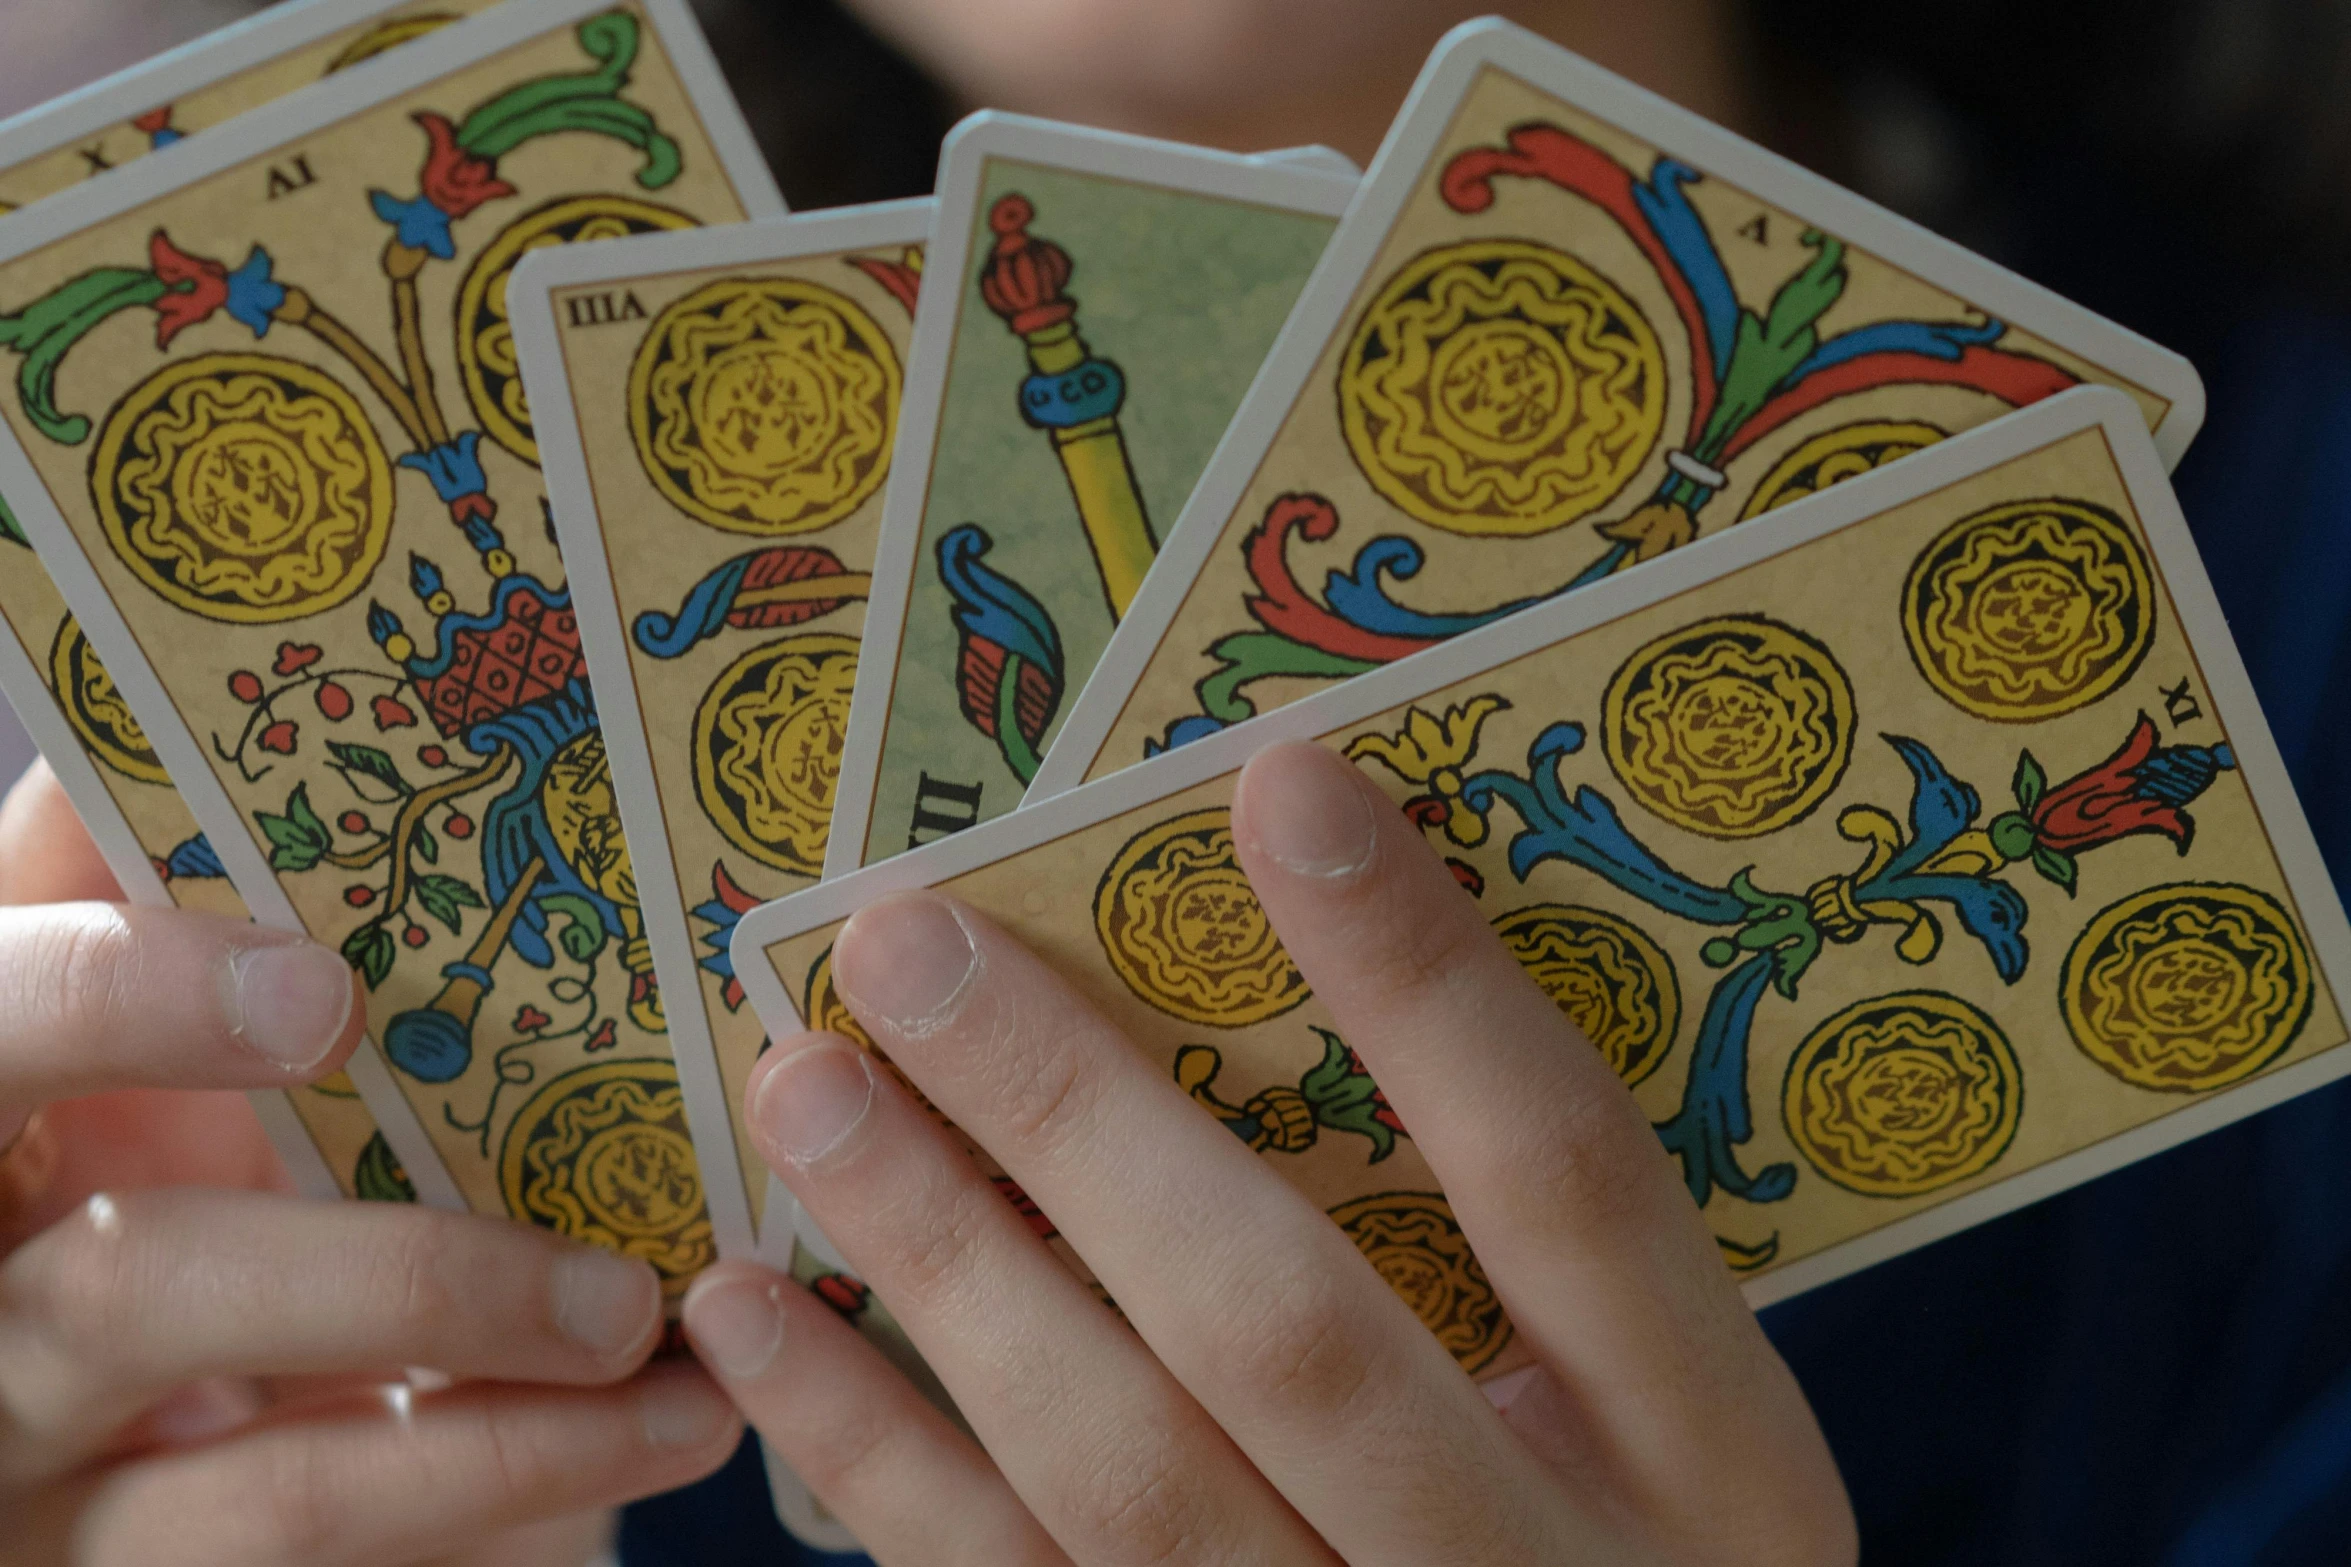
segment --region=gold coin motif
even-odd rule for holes
[[[139,384],[110,411],[91,458],[91,492],[108,545],[140,581],[168,601],[206,619],[243,624],[276,623],[316,614],[345,602],[363,587],[384,555],[394,512],[393,472],[380,440],[358,401],[332,378],[307,364],[266,355],[213,353],[170,363]]]
[[[2159,1091],[2199,1094],[2244,1080],[2278,1057],[2296,1038],[2311,1013],[2316,989],[2309,954],[2290,915],[2274,898],[2256,889],[2232,884],[2184,883],[2144,889],[2100,911],[2067,953],[2060,977],[2061,1006],[2069,1033],[2082,1053],[2124,1082]]]
[[[718,1258],[674,1063],[662,1060],[616,1060],[576,1068],[552,1078],[532,1095],[506,1130],[500,1156],[500,1186],[511,1213],[569,1237],[646,1260],[661,1274],[666,1296],[676,1301],[694,1276]]]
[[[615,904],[635,908],[638,902],[632,864],[619,815],[607,752],[600,731],[592,730],[566,744],[546,766],[538,793],[551,833],[566,862],[585,884]]]
[[[1328,1211],[1384,1279],[1467,1372],[1474,1373],[1489,1363],[1510,1343],[1514,1329],[1443,1195],[1435,1192],[1389,1192],[1358,1198]]]
[[[1865,1196],[1901,1198],[1923,1194],[1982,1173],[2000,1158],[2014,1138],[2021,1116],[2024,1084],[2015,1052],[1994,1020],[1964,1000],[1937,992],[1913,990],[1857,1002],[1811,1030],[1792,1057],[1783,1084],[1783,1117],[1791,1137],[1808,1162],[1830,1182]]]
[[[1965,712],[1997,722],[2035,722],[2076,710],[2108,694],[2135,672],[2155,638],[2156,602],[2149,565],[2130,529],[2110,510],[2086,502],[2052,498],[1997,505],[1951,525],[1914,560],[1903,588],[1901,623],[1913,662],[1932,687]]]
[[[1820,492],[1946,439],[1948,432],[1925,422],[1866,420],[1835,428],[1802,442],[1779,461],[1751,494],[1740,515],[1741,522]]]
[[[1856,718],[1850,680],[1826,647],[1801,631],[1764,617],[1730,616],[1704,620],[1657,639],[1633,654],[1613,675],[1602,698],[1602,742],[1610,768],[1637,800],[1666,821],[1704,836],[1731,839],[1765,835],[1802,819],[1834,789],[1848,763]]]
[[[657,489],[691,516],[727,531],[767,536],[812,532],[846,517],[878,492],[888,472],[900,391],[900,366],[888,339],[868,314],[844,294],[799,279],[724,279],[696,290],[663,310],[645,336],[631,371],[628,412],[638,456]]]
[[[134,715],[76,621],[69,613],[60,623],[49,654],[50,685],[67,720],[89,753],[104,765],[138,782],[169,785],[170,779]]]
[[[1640,928],[1604,910],[1558,904],[1538,904],[1506,912],[1492,921],[1506,948],[1567,1017],[1580,1028],[1628,1086],[1650,1075],[1670,1050],[1678,1029],[1680,1001],[1678,978],[1668,955]]]
[[[857,641],[836,634],[790,636],[754,649],[731,664],[705,692],[695,716],[693,762],[697,799],[727,840],[762,863],[800,876],[820,877],[833,811],[856,666]]]
[[[1453,534],[1510,536],[1536,535],[1573,523],[1614,499],[1649,455],[1663,426],[1668,391],[1662,350],[1645,316],[1614,284],[1569,254],[1525,240],[1482,240],[1430,249],[1403,265],[1366,307],[1340,365],[1337,391],[1344,434],[1358,468],[1381,495],[1421,522]]]
[[[1306,1000],[1310,991],[1275,934],[1237,862],[1227,809],[1220,807],[1186,813],[1142,830],[1121,847],[1099,882],[1093,902],[1097,934],[1113,968],[1138,998],[1172,1017],[1210,1027],[1239,1028],[1283,1014]]]
[[[832,976],[832,949],[829,945],[811,968],[805,987],[802,1014],[809,1030],[837,1033],[855,1042],[870,1052],[876,1049],[874,1042],[840,997]]]
[[[673,209],[625,197],[596,195],[559,199],[514,220],[474,259],[461,284],[456,304],[456,348],[462,386],[479,423],[494,442],[535,467],[539,460],[531,417],[520,374],[506,293],[513,269],[529,251],[547,246],[677,230],[696,226],[696,219]]]

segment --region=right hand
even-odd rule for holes
[[[692,1363],[646,1364],[662,1333],[661,1289],[649,1266],[503,1221],[390,1205],[295,1200],[238,1089],[290,1087],[334,1072],[357,1046],[364,1020],[347,967],[327,948],[238,921],[126,906],[52,776],[37,766],[0,807],[0,1461],[0,1567],[419,1563],[457,1553],[502,1567],[580,1567],[610,1527],[602,1510],[701,1478],[733,1452],[741,1426],[723,1397]],[[455,1385],[421,1392],[408,1368],[427,1366]]]

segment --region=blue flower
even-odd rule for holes
[[[406,455],[398,459],[398,466],[423,472],[432,483],[439,499],[445,503],[452,503],[466,496],[486,494],[486,476],[478,457],[479,432],[469,430],[459,435],[454,441],[437,446],[426,452]]]
[[[225,307],[231,317],[248,328],[257,339],[265,337],[276,309],[284,303],[287,290],[272,279],[272,259],[264,249],[255,245],[241,266],[226,275],[227,295]]]
[[[394,226],[398,241],[412,249],[421,250],[440,260],[454,260],[455,252],[450,216],[423,197],[402,201],[379,190],[370,192],[371,205],[379,219]]]

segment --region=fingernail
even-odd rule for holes
[[[717,1280],[690,1291],[683,1310],[689,1335],[704,1359],[729,1381],[749,1380],[763,1373],[772,1362],[783,1341],[783,1316],[779,1300],[780,1283],[752,1278]]]
[[[253,1052],[290,1071],[305,1071],[322,1061],[341,1037],[355,1000],[352,970],[337,954],[315,943],[298,941],[245,948],[230,956],[223,999],[233,1036]]]
[[[912,894],[873,905],[853,916],[835,949],[835,980],[854,1010],[881,1018],[906,1034],[920,1036],[948,1021],[979,963],[977,951],[953,909],[939,897]]]
[[[769,1141],[796,1165],[807,1165],[838,1147],[864,1119],[872,1101],[873,1083],[862,1051],[830,1040],[807,1047],[780,1061],[764,1075],[751,1102],[751,1117]]]
[[[584,1247],[562,1256],[553,1267],[553,1287],[556,1325],[565,1336],[603,1358],[615,1357],[637,1346],[660,1310],[660,1282],[644,1262]]]
[[[1306,747],[1266,754],[1253,761],[1245,775],[1246,804],[1243,813],[1257,848],[1292,873],[1333,880],[1357,872],[1370,862],[1376,843],[1376,821],[1362,791],[1334,774]]]
[[[704,1445],[717,1437],[733,1418],[733,1407],[722,1394],[698,1373],[664,1375],[650,1383],[641,1395],[640,1415],[647,1442],[655,1447],[688,1447]]]
[[[1488,1401],[1498,1411],[1506,1411],[1528,1388],[1542,1371],[1542,1367],[1530,1365],[1477,1384]]]

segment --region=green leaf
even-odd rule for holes
[[[461,934],[461,909],[468,908],[486,907],[480,895],[469,885],[457,877],[429,872],[415,882],[416,895],[428,914],[441,922],[454,934]]]
[[[2012,791],[2020,807],[2030,811],[2047,790],[2047,780],[2043,770],[2028,750],[2020,750],[2019,759],[2012,783]]]
[[[16,544],[29,547],[29,541],[21,526],[4,500],[0,500],[0,539],[5,539]]]
[[[1818,346],[1817,320],[1840,298],[1848,279],[1843,266],[1844,247],[1838,240],[1811,230],[1802,239],[1816,254],[1803,270],[1782,284],[1762,321],[1749,311],[1740,312],[1731,356],[1715,409],[1691,454],[1701,461],[1713,461],[1733,434],[1767,402],[1774,391]]]
[[[2077,866],[2074,857],[2046,847],[2036,847],[2031,857],[2034,867],[2043,877],[2062,888],[2070,898],[2075,894],[2077,886]]]
[[[401,775],[392,757],[380,748],[330,740],[327,747],[337,766],[356,787],[360,777],[374,780],[392,792],[383,799],[377,799],[359,791],[374,804],[414,793],[413,789]]]
[[[61,413],[54,401],[55,376],[66,354],[82,337],[120,310],[151,304],[172,290],[150,271],[100,267],[72,279],[13,315],[0,316],[0,346],[12,347],[24,357],[16,379],[26,416],[51,439],[67,445],[79,444],[90,431],[87,417]]]
[[[658,189],[675,179],[683,166],[679,150],[649,112],[616,96],[627,83],[639,42],[637,22],[625,12],[613,12],[588,19],[575,32],[583,51],[603,63],[595,72],[551,75],[520,84],[474,110],[457,130],[456,141],[471,155],[494,160],[534,137],[572,131],[609,136],[646,153],[635,179],[643,189]]]
[[[594,958],[605,946],[609,936],[594,903],[575,893],[554,893],[535,900],[547,913],[566,915],[568,922],[558,938],[558,943],[571,958],[584,963]]]
[[[289,797],[285,814],[279,815],[256,811],[255,820],[273,847],[269,864],[274,871],[299,872],[314,867],[331,847],[331,838],[325,825],[309,804],[305,784],[295,786]]]
[[[378,988],[390,974],[396,955],[396,945],[390,933],[379,920],[360,927],[347,937],[341,947],[342,956],[363,978],[370,990]]]
[[[438,863],[438,839],[419,821],[413,830],[410,846],[417,857],[427,863]]]
[[[1222,666],[1197,684],[1196,690],[1206,714],[1226,724],[1236,724],[1256,715],[1254,703],[1239,694],[1240,688],[1263,678],[1294,675],[1321,678],[1345,678],[1377,667],[1371,662],[1311,648],[1274,633],[1258,631],[1237,633],[1222,638],[1207,650]]]
[[[359,1201],[414,1203],[417,1199],[413,1186],[382,1134],[378,1132],[370,1138],[356,1161],[353,1173],[353,1194]]]
[[[1374,1146],[1369,1163],[1378,1163],[1394,1151],[1395,1131],[1380,1119],[1377,1083],[1360,1067],[1338,1034],[1316,1027],[1325,1044],[1324,1060],[1301,1078],[1299,1087],[1320,1125],[1366,1137]]]

